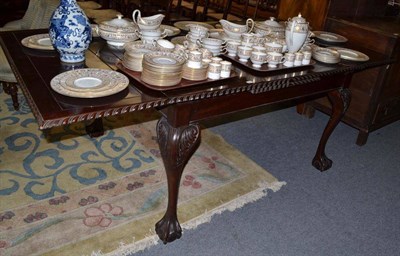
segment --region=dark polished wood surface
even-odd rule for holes
[[[164,243],[173,241],[181,236],[181,230],[176,213],[180,179],[186,164],[200,143],[201,134],[199,121],[212,118],[217,118],[223,115],[256,107],[287,102],[296,103],[327,95],[332,104],[332,115],[322,135],[312,165],[323,172],[331,167],[332,161],[325,155],[325,147],[328,139],[349,105],[351,95],[348,89],[352,76],[356,72],[391,62],[385,56],[369,53],[370,61],[363,63],[342,63],[334,65],[328,65],[317,63],[311,68],[297,71],[290,70],[256,73],[239,69],[234,62],[234,69],[238,76],[232,79],[198,84],[192,87],[186,87],[163,91],[150,89],[140,81],[132,78],[130,86],[122,92],[111,96],[94,99],[81,99],[63,96],[52,90],[50,84],[51,78],[71,67],[61,65],[58,55],[55,51],[46,52],[27,49],[21,45],[21,40],[28,36],[45,32],[44,30],[31,30],[29,31],[15,31],[0,33],[0,41],[21,88],[36,118],[41,129],[87,120],[101,120],[102,116],[116,115],[153,108],[161,112],[162,116],[157,125],[158,142],[167,174],[169,195],[167,211],[164,216],[156,225],[157,234]],[[109,48],[102,39],[93,41],[90,50],[106,63],[113,68],[122,56],[124,51]]]

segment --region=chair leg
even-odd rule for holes
[[[1,82],[1,83],[3,86],[4,91],[11,96],[13,104],[15,110],[19,110],[18,93],[18,88],[16,83],[8,82]]]

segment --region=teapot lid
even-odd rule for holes
[[[293,21],[295,21],[297,23],[307,23],[306,19],[302,17],[301,13],[299,13],[298,16],[293,17],[292,20]]]
[[[108,30],[109,31],[117,31],[130,32],[134,32],[136,29],[133,22],[130,21],[126,19],[122,19],[123,15],[119,14],[116,16],[118,17],[111,20],[102,22],[99,26],[100,29]]]

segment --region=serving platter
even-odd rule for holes
[[[46,34],[38,34],[27,37],[21,40],[22,45],[26,47],[31,49],[48,50],[54,50],[54,47],[53,47],[48,33],[44,33]]]
[[[343,43],[348,41],[349,40],[345,37],[338,34],[333,33],[324,31],[313,31],[314,34],[317,39],[327,42],[334,43]]]
[[[129,79],[124,75],[118,72],[112,70],[89,68],[77,69],[61,73],[53,78],[50,83],[52,89],[61,94],[66,96],[82,98],[94,98],[107,96],[115,94],[125,89],[129,84]]]
[[[346,60],[363,62],[369,60],[369,57],[365,54],[361,52],[354,50],[346,48],[338,47],[328,47],[328,49],[332,49],[338,51],[340,54],[340,58]]]
[[[191,24],[197,25],[201,25],[209,29],[214,29],[214,26],[213,26],[209,24],[204,22],[188,21],[177,21],[179,22],[175,22],[173,25],[178,28],[185,31],[189,31],[189,26],[187,25],[193,25]]]

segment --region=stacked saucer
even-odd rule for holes
[[[183,68],[182,78],[193,81],[199,81],[207,79],[207,75],[208,65],[202,65],[202,67],[200,68],[192,68],[187,65],[184,65]]]
[[[141,76],[142,81],[150,85],[159,86],[171,86],[176,85],[180,83],[182,78],[182,72],[183,66],[186,60],[183,56],[174,53],[157,51],[144,54],[142,66],[143,66],[143,70]]]
[[[313,47],[312,50],[312,57],[316,60],[325,63],[330,64],[334,64],[340,62],[340,53],[337,51],[336,50],[319,47]]]
[[[123,56],[122,63],[125,67],[131,70],[136,71],[142,71],[142,62],[144,54],[151,52],[156,51],[156,46],[151,45],[145,43],[141,41],[137,41],[133,42],[129,42],[124,44],[125,52]]]

